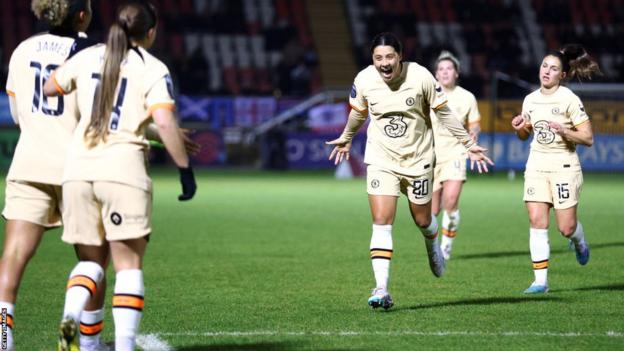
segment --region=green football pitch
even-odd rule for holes
[[[549,275],[550,293],[540,296],[526,296],[522,292],[533,280],[528,244],[528,221],[522,198],[522,176],[510,182],[505,175],[470,176],[462,194],[461,205],[462,224],[445,275],[437,280],[429,270],[422,237],[410,218],[405,198],[401,198],[394,229],[394,249],[390,286],[396,306],[387,311],[370,309],[365,303],[374,284],[368,250],[371,224],[364,179],[336,181],[330,172],[250,172],[197,170],[199,190],[192,202],[178,203],[179,185],[174,171],[154,171],[153,231],[145,260],[146,303],[140,331],[139,345],[152,350],[527,350],[551,349],[620,350],[624,349],[624,209],[624,175],[586,174],[579,212],[592,251],[589,265],[580,267],[553,223],[550,230],[551,254]],[[61,242],[59,229],[49,232],[27,270],[19,294],[15,315],[17,350],[53,350],[56,345],[56,330],[62,312],[66,279],[75,261],[72,247]],[[109,267],[104,340],[114,339],[110,293],[114,284],[114,273]]]

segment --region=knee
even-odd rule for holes
[[[532,228],[539,229],[547,229],[549,224],[549,220],[548,217],[530,213],[529,216],[530,227]]]
[[[414,220],[417,226],[421,227],[422,228],[426,228],[430,226],[432,221],[432,219],[431,215],[426,215],[420,214],[414,216]]]
[[[566,237],[571,237],[574,233],[576,230],[576,225],[575,221],[570,223],[563,223],[558,225],[558,228],[561,234]]]

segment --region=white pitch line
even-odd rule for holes
[[[137,335],[136,341],[137,345],[146,351],[174,351],[175,349],[159,338],[157,334],[152,333],[145,335]]]
[[[341,331],[318,331],[300,332],[278,331],[232,331],[228,332],[222,331],[191,332],[171,333],[157,333],[152,335],[163,336],[174,336],[209,337],[213,338],[224,337],[258,337],[267,336],[271,337],[294,336],[319,336],[332,337],[336,336],[341,337],[374,336],[461,336],[494,337],[554,337],[611,337],[620,338],[624,337],[624,332],[620,331],[608,331],[601,333],[563,332],[525,332],[513,331],[491,332],[459,331],[426,331],[404,330],[402,331],[375,332]]]

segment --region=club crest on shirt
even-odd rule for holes
[[[119,213],[115,212],[113,212],[110,217],[112,223],[116,225],[120,225],[122,222],[122,217]]]
[[[351,98],[356,98],[357,94],[356,86],[353,83],[350,95]]]
[[[552,114],[555,115],[559,115],[564,114],[560,111],[559,107],[554,107],[551,111]]]

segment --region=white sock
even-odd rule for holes
[[[138,330],[144,305],[144,293],[143,274],[140,269],[120,270],[116,275],[116,281],[114,290],[113,305],[113,314],[115,325],[115,350],[119,351],[134,350],[136,345],[136,337]]]
[[[451,245],[453,240],[457,234],[459,228],[460,220],[460,213],[458,209],[449,213],[446,211],[444,211],[442,221],[442,233],[443,235],[442,240],[442,244],[447,243]]]
[[[80,321],[81,314],[86,304],[91,297],[95,295],[97,288],[104,276],[104,272],[101,266],[95,262],[87,261],[80,261],[72,271],[68,280],[63,318],[72,318],[76,323]]]
[[[103,330],[104,310],[102,309],[91,311],[83,311],[81,315],[80,326],[80,342],[81,348],[86,348],[86,345],[94,345],[99,344],[102,330]]]
[[[430,250],[434,243],[436,243],[437,239],[438,231],[438,223],[436,217],[432,215],[431,218],[431,222],[429,226],[425,228],[419,227],[419,228],[425,239],[425,243],[428,251]]]
[[[3,301],[0,301],[0,328],[0,332],[6,332],[6,341],[2,338],[0,338],[0,350],[13,350],[14,346],[13,339],[14,317],[14,305],[15,304]]]
[[[370,245],[370,252],[373,270],[377,288],[382,288],[387,289],[389,277],[389,268],[393,252],[392,229],[392,225],[378,225],[372,224],[372,235]]]
[[[530,228],[530,250],[535,278],[535,283],[539,285],[547,285],[547,274],[549,262],[550,248],[549,244],[548,229],[540,229]]]
[[[571,241],[576,245],[585,240],[584,231],[583,227],[580,221],[577,221],[577,224],[575,232],[570,237]]]

